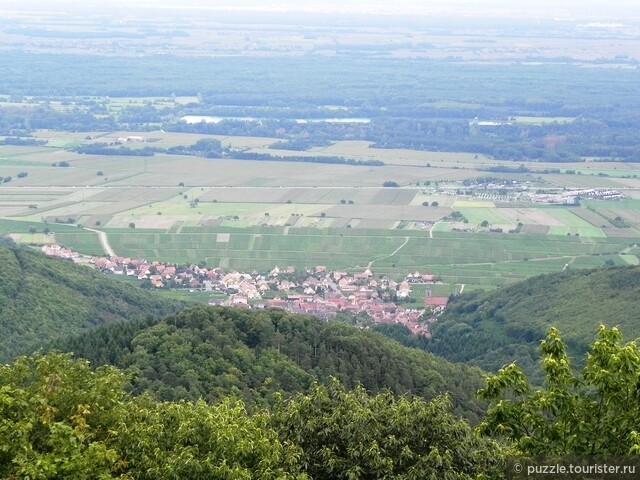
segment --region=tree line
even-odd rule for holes
[[[79,145],[71,148],[72,151],[83,154],[98,155],[151,156],[157,153],[204,156],[208,158],[228,158],[242,160],[293,162],[352,165],[373,166],[383,166],[384,162],[377,160],[358,160],[336,156],[282,156],[265,153],[250,152],[223,147],[217,139],[203,139],[190,146],[176,146],[165,148],[147,146],[140,148],[132,148],[122,145],[111,145],[103,142],[99,142]]]

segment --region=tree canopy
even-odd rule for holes
[[[502,466],[502,453],[499,445],[475,435],[466,422],[450,413],[450,400],[446,397],[439,397],[428,402],[420,398],[397,397],[386,391],[371,397],[362,386],[348,391],[335,378],[326,385],[314,384],[310,393],[301,393],[288,400],[283,400],[274,407],[272,421],[283,443],[291,442],[302,448],[301,464],[305,466],[304,471],[315,479],[390,478],[406,480],[432,478],[468,479],[499,470]]]
[[[199,306],[159,320],[149,320],[104,326],[55,345],[62,350],[71,351],[97,364],[109,362],[132,374],[131,391],[137,394],[148,392],[161,400],[171,401],[204,399],[215,403],[228,396],[234,396],[251,406],[270,404],[274,392],[290,394],[307,390],[314,380],[326,381],[333,375],[349,389],[361,384],[373,394],[386,389],[399,393],[431,399],[442,393],[450,393],[456,412],[476,421],[485,406],[474,397],[475,389],[481,386],[481,372],[477,369],[451,363],[426,352],[402,346],[378,333],[335,322],[323,322],[313,317],[286,313],[281,310],[249,311],[231,308]]]
[[[117,323],[153,315],[166,315],[185,305],[180,302],[172,301],[149,295],[141,290],[110,279],[100,272],[73,263],[67,260],[45,256],[30,249],[0,245],[0,324],[1,328],[0,343],[0,361],[7,361],[19,354],[30,353],[48,343],[71,337],[100,325]]]
[[[541,343],[542,369],[545,379],[543,387],[534,389],[518,366],[511,364],[500,370],[498,374],[486,377],[486,386],[478,392],[480,397],[492,403],[479,428],[481,432],[496,435],[513,442],[518,453],[532,455],[627,455],[640,453],[640,351],[636,342],[623,343],[619,329],[600,326],[597,340],[591,345],[584,368],[577,375],[572,369],[566,346],[562,341],[557,328],[551,328],[545,340]]]
[[[147,395],[132,397],[124,391],[125,374],[113,367],[105,366],[92,371],[87,361],[57,352],[18,359],[12,364],[0,367],[0,472],[1,478],[66,479],[252,479],[378,479],[389,478],[412,479],[433,478],[469,479],[494,474],[502,468],[503,456],[499,444],[476,436],[467,423],[451,414],[448,398],[441,397],[428,402],[418,398],[397,397],[386,391],[373,396],[360,387],[348,392],[335,378],[326,385],[315,384],[311,391],[286,400],[282,398],[271,408],[248,413],[242,403],[226,398],[214,405],[199,401],[160,402]]]

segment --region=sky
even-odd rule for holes
[[[260,10],[290,12],[297,11],[333,13],[403,14],[435,16],[449,16],[491,18],[530,18],[570,20],[611,21],[617,20],[640,21],[640,0],[436,0],[285,0],[87,0],[0,0],[0,10],[5,11],[34,9],[47,10],[89,11],[93,8],[98,12],[123,9],[131,11],[142,11],[159,8],[164,10],[177,9],[189,10],[198,9]]]

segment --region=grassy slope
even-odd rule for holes
[[[474,292],[457,297],[433,328],[433,338],[429,346],[430,350],[452,360],[472,363],[490,371],[495,371],[503,365],[515,361],[531,373],[536,368],[538,360],[537,347],[551,325],[558,327],[572,354],[582,357],[600,324],[619,327],[627,339],[637,338],[640,334],[640,317],[637,312],[640,305],[640,267],[617,267],[615,268],[572,271],[536,277],[491,293]]]
[[[118,322],[148,315],[166,315],[181,307],[179,303],[149,296],[147,292],[112,280],[89,268],[76,265],[67,260],[51,258],[25,248],[14,248],[0,245],[0,361],[7,361],[17,354],[26,353],[41,347],[44,343],[74,335],[101,324]]]

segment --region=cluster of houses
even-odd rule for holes
[[[56,244],[48,244],[43,246],[42,247],[42,251],[45,255],[58,257],[68,259],[76,259],[80,257],[79,253],[69,249]]]
[[[376,277],[369,269],[356,273],[335,270],[331,271],[324,266],[317,266],[312,269],[298,271],[293,267],[280,268],[276,266],[268,273],[228,271],[194,264],[181,266],[119,256],[107,257],[91,257],[89,261],[102,272],[134,277],[154,288],[187,288],[191,290],[204,290],[212,293],[211,304],[260,309],[267,308],[280,308],[291,312],[309,314],[322,319],[327,319],[339,313],[356,314],[365,313],[376,323],[400,323],[405,325],[414,333],[429,335],[428,327],[447,305],[448,297],[431,296],[431,286],[439,281],[434,275],[418,272],[410,273],[399,283],[386,276]],[[414,284],[426,284],[424,303],[420,308],[402,306],[403,300],[408,300]],[[46,245],[41,248],[44,254],[73,259],[79,257],[78,253],[57,245]]]
[[[135,143],[139,143],[147,141],[144,137],[140,136],[128,136],[126,137],[118,137],[115,143],[116,144]]]
[[[579,199],[590,198],[590,199],[611,200],[619,200],[624,198],[624,195],[615,190],[605,189],[581,189],[577,190],[571,190],[557,194],[536,194],[531,196],[531,200],[535,203],[562,204],[576,204]]]

